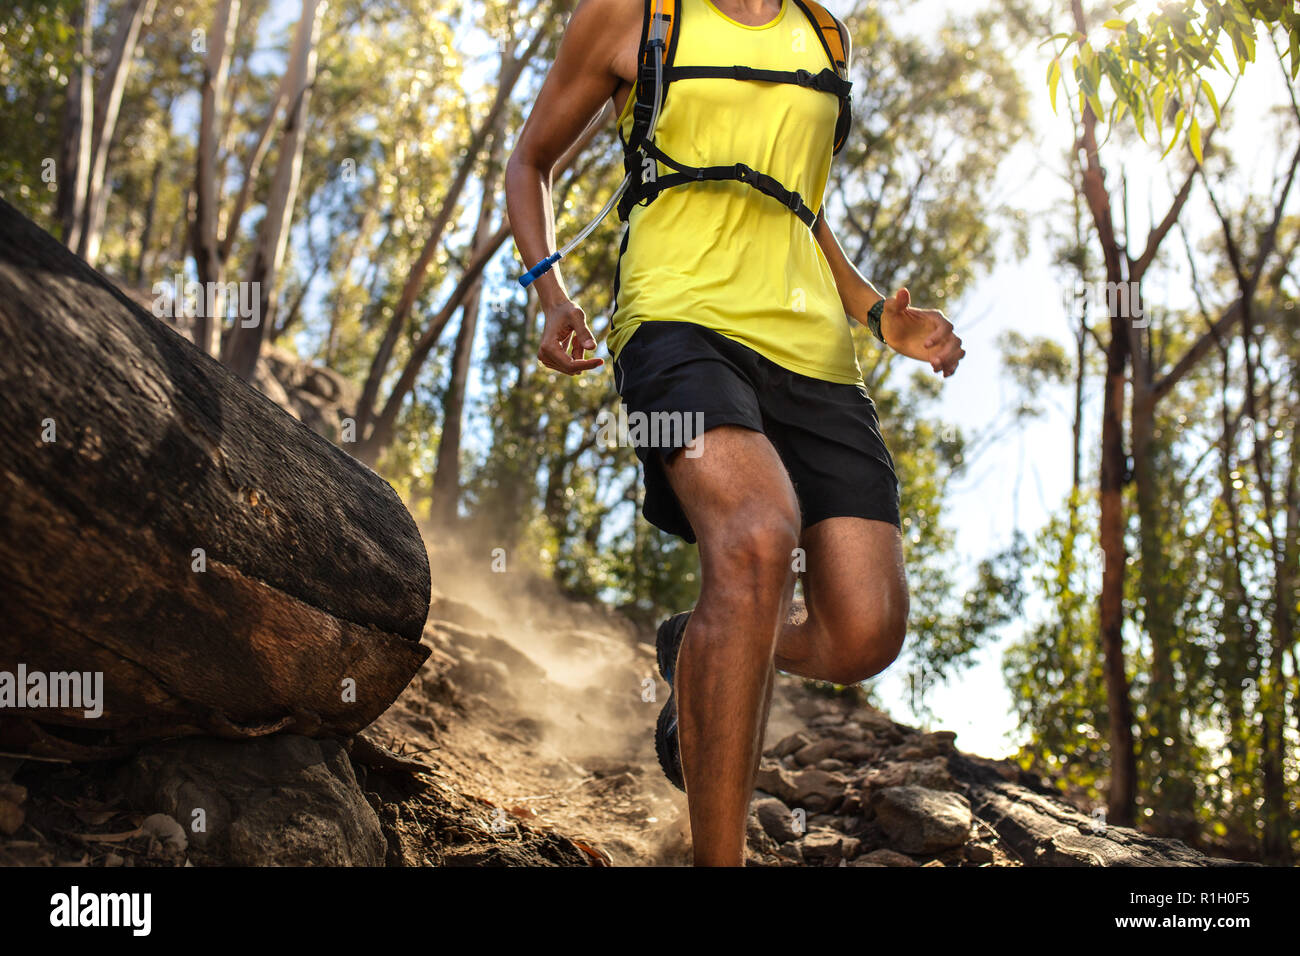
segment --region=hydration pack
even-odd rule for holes
[[[619,219],[626,220],[633,205],[648,205],[666,189],[698,181],[739,181],[780,202],[812,229],[817,217],[798,193],[787,188],[771,176],[741,163],[696,167],[680,163],[663,152],[654,142],[653,126],[673,80],[713,78],[793,84],[837,97],[839,109],[832,154],[840,152],[846,142],[851,122],[851,82],[848,77],[850,41],[845,26],[814,0],[791,0],[811,23],[830,64],[820,72],[758,69],[742,65],[674,66],[673,59],[683,26],[680,0],[646,0],[633,108],[631,129],[624,142],[624,161],[629,183],[618,204]],[[658,175],[655,160],[672,170]]]

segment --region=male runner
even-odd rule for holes
[[[637,448],[646,476],[646,519],[699,545],[703,581],[698,605],[659,627],[660,667],[674,691],[660,720],[656,742],[667,774],[687,791],[695,865],[743,865],[747,811],[760,757],[775,670],[848,685],[882,672],[901,651],[908,613],[896,477],[856,360],[848,317],[864,323],[876,303],[881,337],[891,348],[949,377],[965,354],[951,324],[939,310],[914,308],[904,287],[885,300],[848,260],[821,214],[811,228],[773,198],[733,181],[688,183],[632,208],[619,266],[608,347],[615,358],[615,385],[629,411],[702,413],[705,431],[690,455],[673,448]],[[556,250],[550,186],[553,166],[611,97],[627,132],[647,0],[580,0],[508,164],[505,183],[509,215],[522,261],[537,262]],[[733,79],[699,78],[674,80],[653,137],[666,153],[693,165],[743,162],[799,192],[812,210],[819,210],[828,175],[837,110],[834,98],[814,89]],[[676,64],[739,64],[776,70],[822,70],[828,59],[794,0],[682,0]],[[583,310],[569,299],[558,269],[535,282],[546,319],[538,358],[549,368],[572,375],[601,366]],[[786,623],[801,554],[806,621]]]

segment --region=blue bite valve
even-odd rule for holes
[[[539,262],[517,279],[519,283],[522,287],[526,288],[530,285],[537,279],[549,271],[557,261],[561,258],[561,254],[557,251]]]

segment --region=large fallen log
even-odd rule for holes
[[[1011,855],[1026,866],[1235,866],[1252,865],[1222,858],[1209,857],[1178,840],[1157,837],[1132,828],[1113,826],[1078,811],[1048,788],[1026,786],[1021,774],[1009,780],[1006,762],[986,761],[955,752],[948,760],[948,772],[963,786],[979,829],[994,833]]]
[[[52,755],[97,756],[149,738],[201,733],[239,738],[288,729],[300,734],[353,733],[371,722],[397,697],[429,653],[419,642],[430,599],[428,557],[415,524],[392,488],[368,468],[305,427],[138,306],[7,203],[0,201],[0,750]],[[102,713],[68,696],[40,699],[41,674],[102,674]]]

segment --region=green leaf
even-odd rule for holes
[[[1215,93],[1210,85],[1203,80],[1200,80],[1200,88],[1205,94],[1215,115],[1216,123],[1222,123],[1220,107]]]
[[[1162,161],[1167,156],[1177,143],[1185,120],[1185,110],[1179,109],[1176,118],[1174,131],[1169,145],[1165,150],[1161,157]]]
[[[1051,105],[1054,113],[1058,110],[1056,102],[1058,86],[1061,76],[1060,58],[1059,57],[1053,57],[1049,65],[1047,79],[1049,88]]]
[[[1194,115],[1191,121],[1188,134],[1190,147],[1199,165],[1203,163],[1201,132],[1198,120]]]

